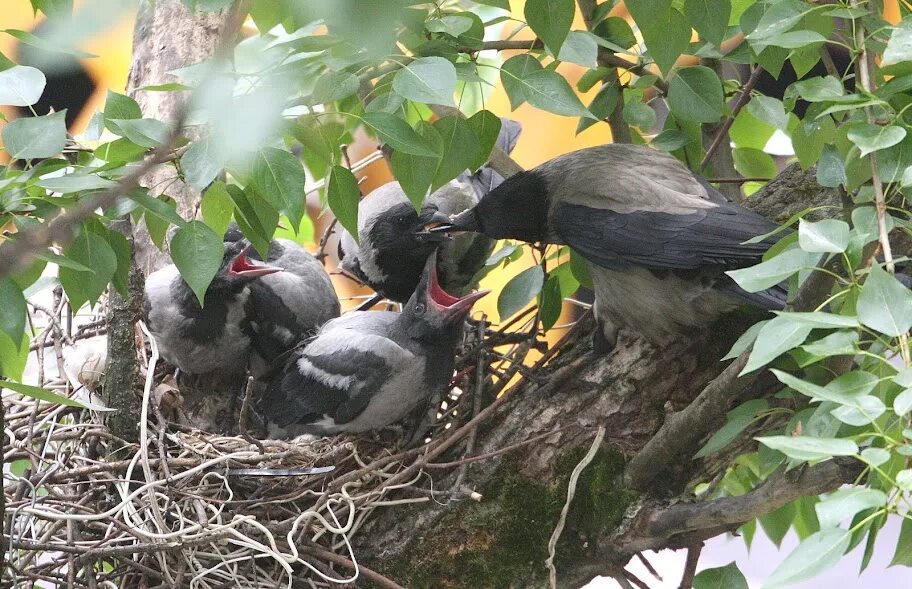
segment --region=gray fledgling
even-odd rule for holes
[[[441,187],[426,199],[420,212],[416,212],[398,182],[388,183],[371,192],[360,203],[358,224],[359,246],[348,232],[342,234],[339,245],[341,268],[357,277],[386,298],[405,303],[414,292],[428,255],[439,247],[440,280],[443,288],[452,293],[461,293],[471,286],[472,279],[490,255],[494,241],[481,234],[462,234],[449,241],[442,235],[422,231],[428,225],[447,222],[451,216],[462,212],[476,205],[481,197],[502,182],[503,178],[486,166],[473,173],[465,173]],[[498,147],[508,152],[513,150],[521,130],[519,123],[501,118],[501,129],[497,141]]]
[[[768,309],[783,308],[787,291],[780,286],[756,294],[742,291],[724,272],[758,263],[773,242],[743,243],[778,227],[774,222],[733,203],[667,153],[635,145],[611,144],[570,152],[506,180],[470,210],[456,216],[449,226],[439,226],[431,231],[467,230],[480,232],[490,237],[569,245],[587,261],[595,294],[595,312],[601,326],[595,342],[599,351],[608,351],[615,345],[618,327],[624,326],[661,345],[669,336],[710,325],[717,317],[746,303]]]
[[[254,263],[248,255],[250,246],[246,241],[225,241],[223,264],[205,293],[203,307],[173,264],[151,274],[146,280],[144,304],[144,319],[164,359],[187,374],[206,374],[217,370],[232,374],[241,373],[246,367],[251,341],[251,332],[245,309],[250,293],[250,285],[257,280],[281,272],[282,268]]]
[[[320,262],[295,242],[285,239],[273,239],[265,263],[283,268],[283,272],[268,275],[250,284],[250,294],[245,305],[246,317],[250,324],[252,349],[255,353],[252,371],[256,374],[261,374],[286,353],[305,339],[315,334],[322,325],[340,315],[340,304],[329,276]],[[251,257],[259,260],[259,254],[253,253]],[[260,366],[261,360],[266,366]]]
[[[435,255],[430,255],[420,278],[419,285],[400,313],[380,311],[352,312],[331,321],[286,366],[284,374],[272,382],[258,407],[266,418],[269,435],[273,437],[365,431],[380,428],[399,421],[420,404],[441,391],[448,385],[453,373],[455,348],[460,339],[465,318],[474,303],[488,292],[483,290],[458,298],[444,291],[438,282]]]

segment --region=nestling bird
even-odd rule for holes
[[[265,263],[282,268],[284,272],[267,275],[249,284],[250,293],[245,305],[245,315],[249,324],[252,348],[255,353],[251,363],[254,374],[261,374],[284,354],[308,337],[312,336],[326,322],[339,316],[340,304],[329,276],[320,262],[299,245],[291,240],[278,238],[271,241]],[[244,239],[238,228],[232,224],[223,238],[229,242]],[[263,260],[256,251],[252,249],[250,257],[255,260]]]
[[[503,181],[502,177],[486,166],[473,173],[465,173],[441,187],[426,199],[420,211],[416,212],[398,182],[390,182],[371,192],[360,203],[358,224],[359,246],[349,233],[343,233],[339,243],[339,255],[342,269],[356,276],[384,297],[403,303],[407,301],[414,291],[428,255],[439,247],[440,280],[443,288],[452,293],[461,293],[471,286],[472,279],[490,255],[494,242],[481,234],[463,234],[448,242],[444,235],[422,231],[428,224],[448,222],[451,216],[466,210],[478,203],[478,199]],[[522,128],[514,121],[501,118],[501,128],[496,145],[507,152],[511,152]]]
[[[446,293],[438,283],[436,257],[433,253],[428,257],[416,289],[400,313],[384,311],[351,312],[329,322],[320,330],[319,334],[289,361],[283,374],[272,383],[258,406],[266,418],[270,437],[296,436],[303,433],[326,434],[345,432],[361,432],[386,426],[403,418],[414,408],[446,387],[453,373],[455,348],[461,336],[464,319],[474,303],[489,291],[480,291],[458,298]]]
[[[195,295],[173,264],[151,274],[145,282],[144,319],[164,359],[187,374],[206,374],[217,370],[232,373],[242,372],[246,368],[251,340],[251,333],[246,308],[250,293],[249,286],[258,279],[281,272],[282,268],[254,263],[248,255],[251,246],[245,240],[225,241],[223,262],[204,295],[204,303],[201,307]]]
[[[506,180],[482,199],[478,205],[431,231],[477,231],[495,239],[510,238],[530,242],[568,244],[587,261],[595,295],[595,313],[600,325],[595,342],[598,351],[608,351],[615,346],[618,327],[625,326],[660,345],[671,335],[707,326],[722,314],[746,303],[768,309],[781,308],[785,302],[785,289],[779,286],[756,294],[743,291],[723,272],[756,264],[773,242],[743,243],[778,227],[775,223],[730,201],[667,153],[635,145],[611,144],[570,152]]]

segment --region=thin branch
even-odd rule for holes
[[[356,565],[349,559],[343,556],[314,545],[300,547],[301,551],[326,560],[353,570],[357,570],[365,577],[379,586],[385,589],[406,589],[390,579],[360,563]]]
[[[549,555],[545,562],[549,572],[549,584],[552,589],[557,589],[557,573],[554,563],[556,552],[556,546],[565,525],[567,516],[575,494],[578,479],[585,467],[589,465],[595,457],[605,436],[605,426],[600,426],[594,439],[588,451],[572,471],[568,483],[567,497],[559,518],[548,543],[548,551]]]
[[[758,82],[763,70],[759,65],[755,66],[738,99],[732,107],[731,113],[719,128],[702,161],[701,161],[698,169],[702,171],[711,160],[714,154],[726,137],[737,115],[750,99],[751,92]]]
[[[686,560],[681,582],[678,589],[691,589],[695,575],[703,545],[702,542],[688,548]]]
[[[728,530],[733,530],[748,521],[772,512],[801,497],[817,495],[831,491],[846,483],[851,483],[862,470],[862,464],[852,458],[830,460],[814,466],[787,472],[782,469],[757,488],[743,495],[693,503],[678,503],[669,507],[643,508],[623,532],[603,542],[609,552],[629,554],[646,550],[690,546]]]

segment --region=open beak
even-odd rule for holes
[[[422,242],[443,242],[452,239],[446,232],[441,231],[435,232],[434,229],[441,226],[449,226],[451,222],[450,218],[446,214],[436,211],[428,220],[420,222],[415,231],[415,238]]]
[[[483,290],[474,292],[462,297],[455,297],[446,292],[439,284],[436,266],[436,252],[430,256],[425,271],[429,273],[426,289],[426,298],[438,311],[449,319],[454,320],[467,314],[476,301],[488,294],[491,290]]]
[[[251,245],[247,245],[242,252],[232,260],[227,273],[232,276],[237,276],[250,278],[254,278],[283,271],[283,268],[254,263],[248,255]]]
[[[431,233],[450,233],[464,231],[471,231],[475,232],[479,231],[478,223],[474,209],[469,209],[442,223],[439,223],[427,230]]]

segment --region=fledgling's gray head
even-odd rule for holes
[[[456,297],[449,294],[440,286],[437,271],[436,252],[432,252],[427,258],[417,288],[404,306],[398,323],[411,338],[434,345],[451,344],[460,334],[463,321],[475,303],[491,291],[481,290],[462,297]]]

